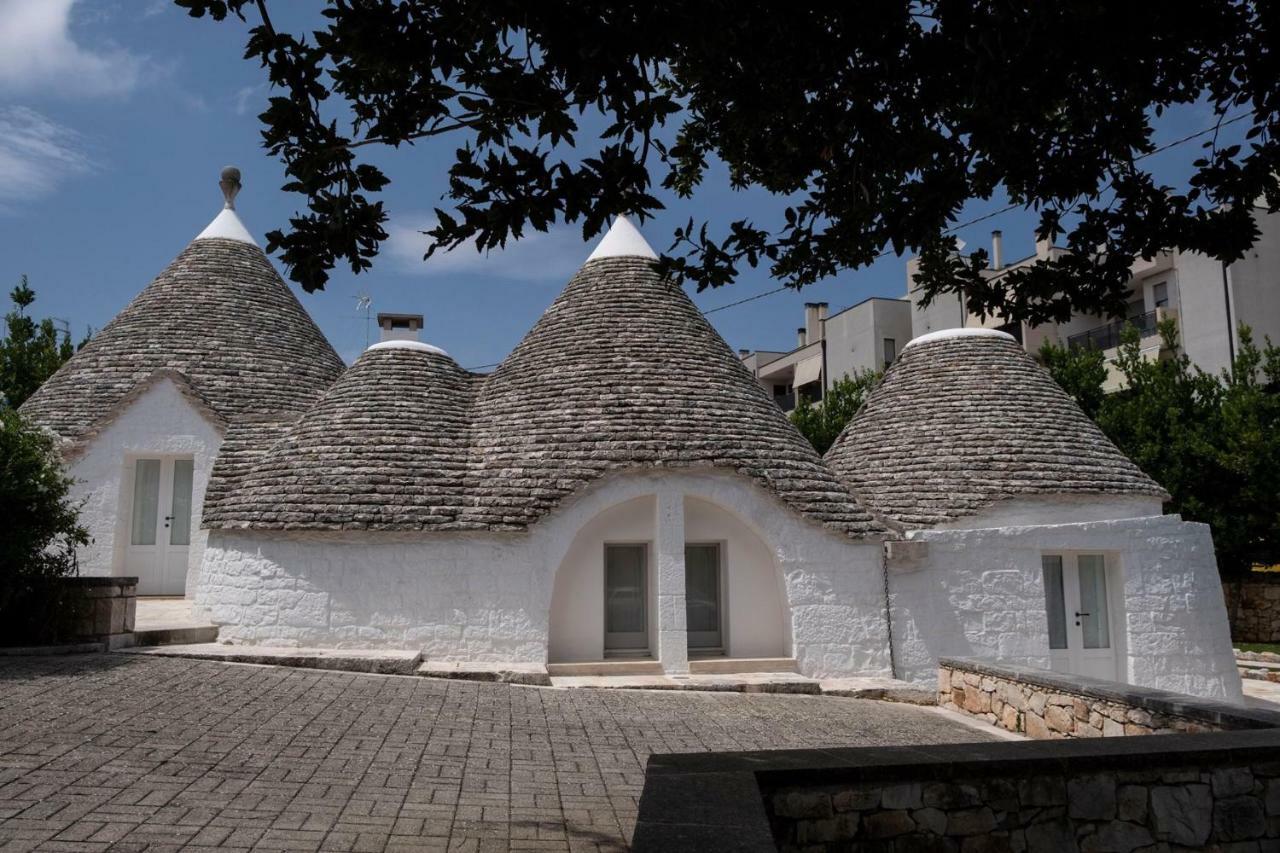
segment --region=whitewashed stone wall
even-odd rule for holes
[[[900,677],[918,681],[932,680],[939,656],[987,658],[1045,668],[1049,666],[1048,632],[1041,564],[1042,553],[1075,550],[1105,551],[1117,560],[1124,587],[1117,648],[1123,680],[1132,684],[1239,702],[1242,690],[1232,653],[1227,619],[1209,529],[1206,525],[1184,522],[1177,516],[1155,516],[1083,523],[919,532],[906,545],[896,545],[889,563],[895,651]]]
[[[583,543],[576,535],[603,513],[630,501],[646,518],[635,518],[632,527],[656,524],[654,500],[636,500],[661,494],[692,497],[728,511],[770,549],[785,596],[791,649],[803,674],[814,676],[889,673],[880,543],[856,543],[802,519],[749,480],[728,472],[623,472],[602,480],[523,534],[290,534],[213,530],[196,599],[223,628],[219,637],[235,642],[330,647],[380,646],[421,648],[435,660],[541,661],[547,658],[556,574],[574,548],[589,555],[605,541]],[[603,597],[556,612],[581,620],[569,633],[591,637]],[[726,538],[740,535],[726,524]],[[711,535],[702,523],[698,536]]]
[[[132,497],[126,486],[132,482],[131,466],[135,457],[153,455],[191,456],[194,460],[192,507],[193,516],[187,585],[188,593],[196,587],[208,532],[198,527],[210,472],[223,438],[219,430],[195,409],[173,382],[164,378],[138,397],[100,432],[86,448],[71,458],[67,471],[76,481],[73,498],[84,501],[81,518],[90,533],[91,543],[79,552],[81,573],[93,576],[126,575],[124,562]]]

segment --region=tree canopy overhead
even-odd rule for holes
[[[265,147],[286,165],[288,190],[305,196],[306,209],[268,239],[294,279],[309,291],[322,288],[337,263],[365,271],[385,238],[387,213],[378,195],[390,178],[364,158],[371,148],[450,134],[459,140],[429,252],[472,243],[482,250],[558,222],[579,223],[590,238],[617,212],[644,216],[662,208],[656,188],[694,197],[718,160],[735,188],[761,188],[780,197],[779,223],[691,222],[677,231],[664,262],[671,273],[702,288],[728,284],[743,266],[764,264],[781,283],[797,287],[870,263],[885,250],[919,253],[925,295],[962,292],[973,312],[1032,322],[1061,320],[1078,311],[1123,314],[1130,263],[1165,249],[1198,251],[1228,262],[1242,256],[1257,236],[1251,205],[1280,209],[1280,4],[1245,0],[1011,2],[1007,0],[872,0],[863,3],[611,2],[480,0],[328,0],[321,30],[294,34],[273,26],[268,0],[175,0],[193,15],[251,22],[245,57],[260,61],[276,90],[262,119]],[[1003,197],[1038,214],[1038,237],[1064,241],[1072,253],[985,278],[986,252],[959,258],[947,233],[966,201]],[[1168,190],[1143,168],[1142,158],[1156,149],[1152,120],[1169,108],[1204,105],[1219,123],[1245,124],[1244,145],[1220,145],[1212,134],[1185,190]],[[584,131],[588,116],[603,117],[604,133]]]

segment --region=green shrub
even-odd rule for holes
[[[0,613],[0,644],[19,645],[55,642],[68,636],[76,618],[76,597],[70,594],[61,579],[77,574],[76,546],[88,544],[87,531],[79,524],[79,506],[69,495],[74,480],[64,474],[51,436],[24,421],[16,411],[0,408]]]

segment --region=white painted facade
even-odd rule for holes
[[[924,682],[934,676],[936,658],[947,655],[985,657],[1047,668],[1052,664],[1042,558],[1046,555],[1105,554],[1109,587],[1109,621],[1115,681],[1240,702],[1241,693],[1209,527],[1160,513],[1158,500],[1099,501],[1010,500],[961,526],[913,532],[907,542],[890,544],[888,561],[895,655],[899,676]]]
[[[629,472],[609,476],[523,533],[465,534],[404,534],[360,532],[317,534],[213,530],[194,601],[222,626],[221,640],[269,645],[421,648],[427,658],[440,661],[595,662],[603,659],[603,553],[607,543],[644,543],[648,550],[650,654],[671,674],[688,671],[684,592],[684,544],[720,542],[724,550],[724,624],[728,658],[794,657],[799,671],[810,676],[889,674],[880,543],[854,541],[804,520],[749,480],[726,472]]]
[[[187,590],[195,589],[208,533],[199,523],[210,473],[222,440],[221,430],[185,396],[173,379],[161,378],[136,397],[68,459],[68,473],[76,482],[72,497],[84,500],[81,516],[92,541],[77,554],[83,575],[133,575],[128,562],[135,461],[139,458],[193,459],[191,536],[188,554]]]

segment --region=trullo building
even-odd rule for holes
[[[491,375],[470,374],[439,348],[412,339],[378,342],[346,370],[231,209],[227,208],[151,285],[23,407],[26,414],[60,433],[95,536],[83,563],[94,574],[139,574],[148,593],[181,591],[221,627],[220,640],[246,644],[420,649],[429,660],[493,664],[627,664],[632,673],[790,669],[809,676],[888,675],[927,681],[940,654],[984,656],[1233,699],[1241,696],[1208,529],[1161,513],[1162,491],[1115,448],[1031,359],[998,333],[943,332],[913,342],[824,461],[799,435],[682,290],[655,272],[653,251],[625,218],[618,221],[510,356]]]

